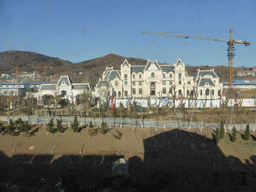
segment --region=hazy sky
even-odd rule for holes
[[[14,50],[18,50],[35,52],[50,56],[56,57],[73,62],[79,62],[103,56],[112,53],[128,57],[132,57],[153,60],[157,59],[161,63],[175,63],[179,57],[185,64],[194,65],[215,65],[217,64],[228,65],[227,52],[228,45],[224,42],[206,41],[200,40],[142,34],[144,30],[158,31],[229,39],[229,29],[233,27],[234,33],[234,39],[252,42],[249,47],[237,44],[235,45],[236,49],[235,66],[256,66],[256,0],[250,0],[152,0],[55,0],[0,0],[0,51]]]

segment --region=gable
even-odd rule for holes
[[[153,70],[151,69],[155,70],[154,69],[158,70],[162,70],[161,69],[156,61],[148,61],[146,65],[145,70],[149,70],[149,69]]]
[[[59,81],[57,85],[64,85],[62,84],[66,85],[69,85],[73,83],[70,77],[68,76],[62,76]]]

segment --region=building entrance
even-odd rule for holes
[[[150,95],[155,95],[155,83],[151,83],[150,86]]]

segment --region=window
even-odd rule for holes
[[[133,74],[133,78],[135,78],[135,74]]]
[[[118,86],[118,81],[115,81],[115,85]]]
[[[163,94],[166,94],[166,88],[164,87],[162,91],[163,91]]]
[[[191,96],[193,97],[194,92],[195,91],[191,90]]]
[[[208,97],[209,93],[209,89],[206,89],[205,93]]]
[[[172,85],[172,81],[171,82],[170,80],[169,85]]]
[[[127,80],[125,80],[124,83],[124,85],[127,85]]]
[[[133,95],[134,94],[136,94],[136,89],[134,87],[132,90]]]
[[[116,97],[116,91],[113,92],[113,97]]]
[[[166,85],[166,81],[163,81],[163,85]]]
[[[121,97],[121,92],[119,90],[118,95],[118,97]]]
[[[124,92],[125,96],[128,96],[128,91],[126,91]]]
[[[166,76],[164,73],[163,75],[164,79]]]
[[[170,75],[170,79],[172,76],[172,72]]]
[[[127,79],[127,74],[126,75],[125,73],[124,78]]]
[[[200,94],[202,97],[202,90],[200,90]]]
[[[142,77],[140,73],[139,78],[141,78]]]
[[[187,84],[191,84],[191,81],[188,81]]]
[[[181,94],[182,96],[182,91],[180,89],[178,92],[179,97]]]
[[[179,80],[179,84],[182,84],[182,82],[183,81]]]
[[[142,94],[142,88],[139,88],[139,94]]]
[[[134,82],[131,84],[134,86],[136,86],[136,83]]]
[[[62,90],[61,93],[62,96],[65,96],[66,95],[66,91],[64,90]]]
[[[218,96],[222,95],[221,94],[221,90],[218,90]]]
[[[155,77],[155,75],[152,71],[151,76],[151,77]]]
[[[214,90],[212,90],[211,95],[214,96]]]
[[[187,90],[187,96],[189,96],[189,90]]]
[[[139,86],[142,86],[142,82],[139,82]]]
[[[169,93],[172,94],[172,88],[170,86],[169,91]]]
[[[180,74],[179,72],[178,77],[181,78],[181,73]]]

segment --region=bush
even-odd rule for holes
[[[94,127],[94,124],[93,126],[92,121],[89,122],[89,127],[90,129]]]
[[[103,135],[105,135],[108,131],[107,127],[107,123],[106,122],[102,122],[101,125],[100,133]]]
[[[223,139],[224,137],[225,130],[224,129],[224,125],[223,121],[221,121],[220,132],[220,139]]]
[[[79,124],[76,116],[75,115],[74,120],[71,124],[71,127],[74,132],[77,133],[79,132]]]
[[[233,127],[232,132],[232,139],[231,137],[232,142],[235,142],[236,140],[236,129],[237,128]]]
[[[63,133],[64,129],[63,131],[62,121],[58,119],[57,120],[57,131]]]
[[[47,128],[47,131],[53,134],[57,131],[54,127],[53,119],[51,119],[48,124],[46,130]]]
[[[244,140],[248,141],[250,138],[250,133],[249,124],[247,124],[246,127],[245,135],[244,136]]]
[[[25,132],[27,137],[28,135],[29,137],[29,133],[28,133],[31,129],[31,127],[28,122],[27,120],[24,125],[23,123],[23,132]]]
[[[215,140],[216,144],[219,143],[220,139],[220,132],[218,127],[217,126],[215,136]]]
[[[115,135],[116,134],[112,134],[114,138],[118,139],[119,141],[121,139],[122,135],[122,133],[116,129],[117,134]]]

